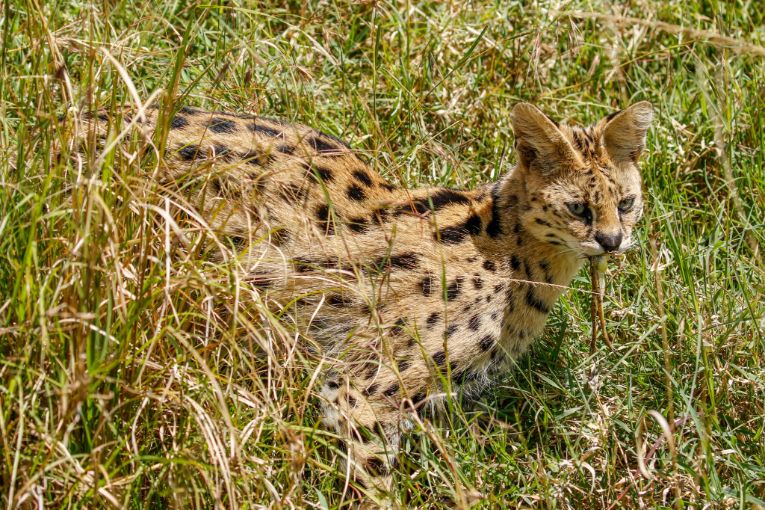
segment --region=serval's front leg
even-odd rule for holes
[[[368,389],[360,386],[357,378],[332,374],[325,382],[321,392],[324,424],[335,431],[340,437],[341,445],[346,455],[344,467],[352,478],[359,481],[368,488],[386,492],[390,490],[391,472],[399,446],[401,412],[393,399],[371,394]]]

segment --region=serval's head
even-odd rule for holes
[[[631,247],[633,227],[642,215],[643,202],[638,161],[645,144],[645,137],[653,116],[652,106],[647,102],[639,102],[622,111],[611,114],[592,126],[584,128],[556,123],[535,107],[526,103],[517,104],[511,113],[519,163],[516,172],[524,172],[528,202],[526,210],[521,214],[525,229],[540,240],[558,245],[581,256],[593,256],[608,252],[621,252]]]

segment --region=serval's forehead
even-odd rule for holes
[[[571,171],[563,173],[557,187],[558,191],[574,194],[579,198],[587,201],[594,205],[608,205],[627,196],[640,195],[640,176],[637,167],[632,165],[617,167],[611,160],[601,141],[601,133],[597,126],[584,127],[572,126],[562,126],[561,130],[569,139],[572,146],[580,153],[582,166]]]
[[[583,160],[588,164],[604,165],[609,163],[607,156],[602,148],[602,131],[598,125],[588,126],[564,125],[561,129],[562,133],[567,137],[573,148],[579,152]]]

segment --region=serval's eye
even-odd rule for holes
[[[633,209],[635,199],[634,197],[627,197],[619,202],[618,207],[619,213],[626,213]]]
[[[590,216],[590,211],[588,205],[585,203],[568,203],[567,206],[570,212],[575,215],[584,218]]]

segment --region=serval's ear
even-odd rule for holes
[[[544,175],[549,175],[562,168],[569,168],[581,165],[580,157],[560,130],[557,124],[536,107],[528,103],[520,103],[515,105],[511,113],[512,127],[516,138],[515,142],[520,164],[533,171],[537,171]]]
[[[653,108],[650,102],[642,101],[630,106],[624,110],[611,115],[604,120],[605,124],[602,133],[603,144],[610,157],[616,164],[631,163],[636,163],[645,146],[646,133],[653,120]]]

